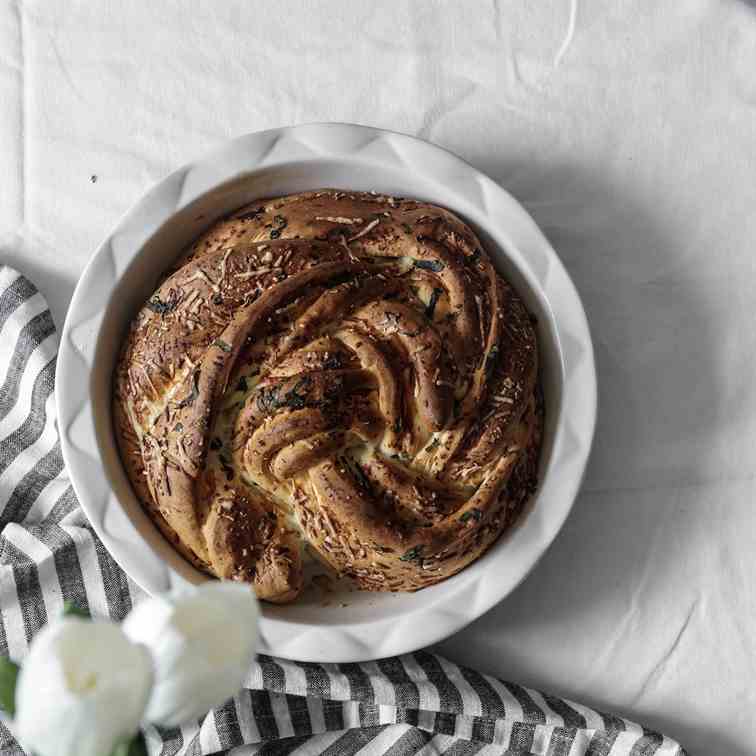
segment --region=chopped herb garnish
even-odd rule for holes
[[[270,239],[275,239],[279,238],[281,234],[281,230],[277,228],[274,228],[270,230],[270,234],[269,235]]]
[[[275,385],[270,387],[263,387],[258,391],[256,399],[257,406],[260,411],[267,414],[276,411],[281,405],[278,395],[279,393],[279,386]]]
[[[324,361],[323,366],[325,369],[332,370],[338,369],[342,367],[342,355],[338,353],[330,354]]]
[[[410,234],[412,233],[412,227],[407,223],[403,223],[401,224],[403,231],[404,229],[405,233]]]
[[[431,295],[430,299],[425,309],[425,313],[428,318],[432,320],[434,316],[435,309],[439,298],[443,292],[443,290],[439,288],[434,288]]]
[[[410,549],[404,554],[400,557],[400,561],[406,562],[415,560],[422,561],[422,553],[423,545],[421,544]]]
[[[465,258],[466,264],[471,266],[476,264],[479,260],[481,254],[479,249],[476,249],[473,253]]]
[[[260,207],[254,210],[243,214],[237,217],[240,220],[252,220],[260,216],[264,211],[264,207]]]
[[[279,214],[274,216],[274,223],[281,229],[285,228],[288,224],[287,218]]]
[[[499,350],[498,346],[493,346],[490,351],[486,359],[485,366],[485,370],[486,376],[490,376],[495,368],[497,362]]]
[[[301,409],[307,405],[307,395],[312,384],[312,379],[308,376],[304,376],[288,391],[282,397],[280,394],[280,386],[276,385],[259,389],[256,399],[258,409],[262,412],[268,414],[284,407],[288,407],[292,409]]]
[[[195,372],[192,377],[191,390],[189,394],[182,400],[177,405],[179,409],[182,409],[193,404],[199,395],[199,388],[198,384],[199,380],[199,373]]]
[[[357,479],[358,483],[363,490],[370,495],[372,495],[372,488],[371,483],[360,464],[356,462],[349,466]]]
[[[480,509],[474,508],[466,512],[461,515],[460,520],[463,523],[467,523],[473,520],[478,523],[483,517],[483,513]]]
[[[213,295],[212,300],[213,304],[217,305],[221,305],[223,302],[223,298],[221,294],[217,293]]]
[[[290,391],[285,394],[283,404],[293,409],[300,409],[304,407],[307,399],[307,393],[312,385],[312,380],[309,376],[305,376],[300,379]]]
[[[174,431],[178,433],[182,432],[184,428],[183,424],[179,421],[174,427]]]
[[[228,481],[233,480],[235,474],[230,462],[227,458],[222,455],[219,455],[221,466],[226,476]]]
[[[417,268],[427,270],[434,272],[439,272],[445,268],[443,261],[432,259],[430,260],[415,260],[414,267]]]
[[[394,433],[398,434],[402,432],[403,424],[403,419],[401,415],[398,415],[392,427]]]
[[[232,346],[223,340],[219,338],[214,340],[212,344],[223,351],[228,353],[232,351]]]
[[[154,312],[163,316],[175,309],[178,303],[174,298],[169,301],[164,301],[154,296],[147,304],[147,307]]]
[[[247,382],[246,377],[243,376],[239,378],[236,389],[238,391],[246,392],[248,390],[248,386]]]
[[[214,451],[221,449],[223,444],[220,438],[214,437],[209,444],[209,448]]]

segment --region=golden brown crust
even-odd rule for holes
[[[517,517],[535,485],[542,424],[536,338],[529,314],[512,287],[497,274],[473,232],[450,212],[421,202],[363,193],[322,190],[252,204],[220,222],[194,243],[135,319],[123,348],[115,376],[114,419],[124,465],[144,508],[182,553],[211,574],[251,582],[261,599],[291,601],[302,589],[301,543],[306,541],[323,561],[369,590],[416,590],[448,577],[479,557]]]

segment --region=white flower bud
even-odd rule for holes
[[[203,715],[238,692],[254,657],[258,634],[258,609],[255,595],[248,585],[214,581],[189,590],[148,599],[134,608],[123,623],[124,631],[132,641],[144,644],[153,656],[155,684],[147,706],[144,720],[164,726],[177,726]]]
[[[118,626],[109,622],[84,620],[72,617],[53,622],[40,631],[34,639],[20,672],[15,693],[16,713],[12,728],[15,735],[25,749],[40,756],[107,756],[121,739],[132,737],[137,731],[147,702],[152,681],[152,662],[146,650],[130,642]]]

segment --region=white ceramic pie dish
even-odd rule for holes
[[[63,331],[57,369],[57,405],[63,453],[77,496],[103,543],[133,580],[150,593],[168,589],[177,578],[196,583],[207,579],[178,555],[141,510],[120,463],[111,422],[111,377],[119,348],[131,318],[154,290],[157,278],[186,245],[220,217],[255,199],[323,187],[369,190],[419,198],[450,208],[473,226],[496,265],[516,287],[538,320],[546,412],[546,424],[539,490],[522,521],[479,560],[447,581],[413,594],[344,593],[327,595],[312,589],[294,605],[264,605],[261,631],[264,652],[301,660],[344,662],[371,659],[408,652],[440,640],[465,626],[506,596],[528,573],[553,540],[571,509],[590,451],[596,417],[596,378],[590,333],[577,292],[552,248],[524,209],[498,185],[460,159],[438,147],[409,136],[349,124],[316,124],[259,132],[233,140],[209,156],[176,171],[153,188],[129,211],[94,255],[77,285]]]

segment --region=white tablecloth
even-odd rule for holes
[[[595,342],[600,391],[599,423],[593,459],[573,514],[553,548],[515,594],[439,649],[460,663],[618,711],[669,733],[695,753],[746,756],[756,749],[756,663],[752,627],[756,619],[756,379],[756,5],[738,1],[612,2],[578,0],[463,2],[343,0],[339,2],[72,2],[68,0],[0,0],[0,259],[27,273],[47,296],[59,327],[77,279],[93,249],[113,223],[151,184],[173,169],[236,134],[297,122],[331,120],[359,122],[414,133],[452,149],[502,183],[525,204],[560,253],[584,299]]]

